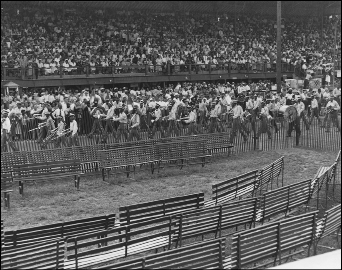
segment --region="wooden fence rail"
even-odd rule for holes
[[[341,147],[341,133],[333,126],[328,133],[326,128],[322,128],[319,124],[317,119],[313,120],[309,130],[306,129],[306,126],[301,119],[300,128],[301,132],[300,136],[296,135],[295,131],[288,132],[290,125],[287,121],[281,118],[275,120],[279,132],[275,132],[274,126],[269,125],[271,133],[271,139],[269,139],[266,130],[261,130],[261,134],[257,140],[256,136],[261,126],[260,121],[257,121],[255,130],[252,129],[251,123],[247,122],[246,127],[250,132],[247,137],[246,143],[238,132],[233,141],[234,149],[234,153],[247,152],[257,150],[267,151],[275,149],[279,149],[292,148],[296,146],[301,146],[319,149],[325,149],[330,151],[339,150]],[[37,151],[41,150],[40,147],[35,140],[22,140],[13,142],[20,151]],[[80,135],[79,140],[80,146],[84,146],[98,144],[102,143],[101,135],[95,135],[91,138],[89,138],[85,135]],[[223,126],[223,131],[226,135],[226,139],[230,141],[232,130],[226,125]],[[110,134],[107,139],[105,144],[114,144],[115,138]],[[148,140],[148,131],[141,131],[141,140]],[[187,136],[187,128],[181,128],[180,136]],[[161,139],[160,133],[156,132],[155,140]],[[52,149],[54,148],[53,144],[48,144],[48,149]],[[203,136],[207,134],[199,134],[199,136]],[[291,137],[287,136],[291,133]]]

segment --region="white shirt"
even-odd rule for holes
[[[341,90],[336,88],[333,90],[333,94],[335,98],[336,97],[341,96]]]
[[[156,106],[156,102],[154,101],[150,101],[148,104],[149,107],[151,108],[155,108]]]
[[[269,111],[268,107],[264,106],[266,107],[261,108],[261,112],[260,113],[266,116],[269,116]]]
[[[253,101],[252,99],[249,99],[246,104],[246,109],[250,109],[248,110],[253,109],[254,106]]]
[[[257,99],[253,101],[254,105],[253,108],[254,110],[258,108],[259,108],[259,106],[261,102],[258,98]]]
[[[323,94],[323,98],[330,98],[330,93],[325,91]]]
[[[232,110],[233,110],[233,119],[235,119],[239,117],[242,117],[243,113],[243,110],[241,106],[240,105],[236,105]]]
[[[332,107],[333,109],[338,111],[340,108],[340,107],[336,100],[332,100],[334,101],[329,101],[326,106],[328,109],[328,107]]]
[[[8,134],[9,133],[11,128],[11,125],[9,117],[6,117],[4,123],[3,121],[2,126],[1,133],[4,128]]]
[[[62,110],[65,111],[67,110],[67,105],[64,101],[64,100],[61,102],[60,103],[62,106]]]
[[[195,123],[197,118],[197,115],[195,111],[191,111],[189,114],[189,119],[184,121],[187,123],[193,123],[191,122]]]
[[[303,112],[305,110],[305,106],[303,102],[300,102],[295,105],[295,106],[297,110],[298,116],[300,116],[301,112]]]
[[[116,117],[112,119],[115,121],[119,121],[119,123],[127,124],[127,114],[126,116],[125,112],[121,112],[123,113],[120,113],[118,118],[117,119]]]
[[[60,116],[63,117],[63,118],[65,122],[65,114],[63,109],[61,109],[57,108],[52,114],[53,117],[56,118],[56,116]]]
[[[220,103],[219,103],[215,105],[215,110],[217,111],[217,115],[220,115],[222,110],[221,105]]]
[[[288,93],[286,95],[286,99],[290,99],[291,101],[292,97],[292,94]]]
[[[312,109],[317,108],[318,108],[318,102],[316,98],[314,98],[311,102],[311,107]]]
[[[61,135],[63,130],[64,130],[65,125],[64,122],[61,121],[61,123],[60,121],[57,127],[57,135]]]
[[[154,113],[154,116],[157,118],[155,119],[156,121],[162,117],[162,113],[161,109],[156,109]]]
[[[78,129],[78,128],[76,120],[73,120],[70,124],[70,131],[72,131],[72,136],[73,136],[77,133]]]
[[[109,119],[114,117],[115,108],[113,105],[107,112],[106,120],[107,119]]]
[[[178,107],[177,103],[175,103],[171,110],[169,114],[169,120],[176,120],[176,116],[177,108]]]
[[[52,103],[55,99],[53,95],[48,95],[48,96],[47,100]]]
[[[20,109],[17,107],[16,107],[12,109],[10,113],[11,114],[15,114],[16,115],[21,114],[21,110],[24,108],[20,108]]]
[[[226,101],[229,106],[231,103],[231,99],[230,95],[226,95],[225,98]]]

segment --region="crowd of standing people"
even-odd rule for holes
[[[50,140],[54,141],[56,147],[78,145],[77,135],[86,135],[91,138],[95,134],[100,134],[104,143],[110,134],[114,137],[116,141],[125,140],[141,139],[140,132],[143,130],[148,132],[150,138],[154,138],[159,130],[161,137],[180,136],[180,128],[187,127],[188,134],[208,133],[224,131],[228,127],[232,128],[231,143],[238,132],[247,140],[247,135],[253,131],[258,138],[262,132],[266,132],[271,139],[271,127],[276,133],[278,129],[277,118],[284,115],[284,106],[294,105],[297,111],[298,120],[302,119],[308,130],[315,116],[319,122],[329,133],[331,121],[340,132],[340,128],[337,116],[340,111],[341,97],[341,88],[330,89],[326,88],[296,90],[284,85],[281,93],[277,93],[273,84],[269,81],[260,81],[256,83],[205,83],[179,83],[165,87],[131,89],[126,87],[109,89],[101,88],[86,89],[73,91],[62,89],[41,89],[18,93],[13,96],[1,96],[1,107],[4,120],[2,130],[3,134],[8,133],[7,141],[34,139],[44,147]],[[324,119],[321,123],[322,106],[330,112],[324,114]],[[258,120],[262,122],[261,128],[255,130],[255,124]],[[293,126],[287,136],[291,136]],[[328,122],[328,115],[332,115]]]

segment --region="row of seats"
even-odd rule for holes
[[[316,176],[311,180],[306,180],[273,190],[265,192],[261,197],[259,195],[258,203],[252,207],[254,214],[252,214],[254,220],[264,222],[265,220],[282,213],[289,214],[294,209],[303,205],[307,205],[309,200],[326,184],[331,182],[338,163],[335,162],[328,170],[318,176]],[[264,189],[253,181],[250,184],[254,186],[255,192],[242,194],[238,197],[234,196],[227,196],[222,200],[218,202],[214,199],[215,205],[204,202],[204,194],[202,193],[172,198],[133,205],[119,208],[120,216],[120,220],[116,223],[122,226],[139,223],[165,216],[169,216],[179,212],[186,211],[193,209],[199,209],[218,206],[226,203],[238,199],[258,196],[258,189]],[[22,231],[11,233],[15,236],[7,237],[8,246],[16,247],[23,245],[22,241],[29,243],[28,238],[33,235],[30,232],[27,237],[25,233],[33,230],[27,229]],[[238,188],[232,189],[226,185],[226,195],[230,194],[234,195],[238,192]],[[107,217],[98,217],[102,220],[106,218],[106,228],[113,227],[115,224],[110,224]],[[47,228],[55,228],[62,225],[58,224],[45,228],[41,228],[41,231],[45,231],[49,235]],[[269,183],[278,181],[276,173],[273,177],[269,179]],[[252,173],[248,173],[232,179],[235,182],[237,178],[245,179],[245,176]],[[64,229],[58,229],[58,234],[65,237]],[[213,194],[216,195],[217,184],[212,185]],[[270,164],[283,163],[283,157]],[[75,223],[87,223],[86,219]],[[278,171],[278,177],[282,171]],[[261,183],[262,179],[257,179]],[[88,220],[93,222],[93,218]],[[19,237],[24,237],[21,241]],[[69,224],[63,224],[64,227]],[[256,172],[252,171],[253,175]],[[255,199],[254,203],[258,202]],[[41,236],[38,237],[41,241]]]
[[[153,250],[166,247],[169,251],[160,253],[158,262],[162,263],[164,257],[170,254],[180,253],[181,258],[183,251],[192,249],[192,255],[196,253],[196,246],[211,244],[207,241],[182,246],[181,241],[187,238],[194,238],[199,235],[212,234],[211,238],[221,237],[221,229],[229,229],[242,225],[252,224],[255,220],[248,213],[246,206],[247,200],[222,205],[214,208],[207,208],[183,213],[177,218],[163,217],[130,225],[117,227],[73,237],[36,244],[29,247],[2,251],[2,267],[22,269],[28,266],[36,266],[38,262],[43,267],[49,266],[56,269],[73,269],[86,268],[90,269],[97,268],[106,264],[106,268],[117,269],[118,265],[128,265],[139,262],[144,264],[150,256],[118,263],[110,264],[119,259]],[[310,249],[313,245],[315,254],[319,241],[323,238],[336,232],[341,227],[341,203],[326,212],[322,219],[317,220],[317,211],[303,214],[298,216],[290,217],[284,220],[270,223],[250,229],[246,229],[233,235],[231,256],[225,256],[225,248],[216,250],[215,254],[219,257],[219,269],[236,269],[249,268],[257,263],[263,262],[256,267],[259,269],[271,263],[275,263],[303,252],[303,249],[289,254],[284,253],[308,245],[308,255],[310,255]],[[221,241],[221,245],[227,242],[221,238],[210,242]],[[200,256],[196,256],[195,262],[205,259]],[[171,249],[173,241],[177,243],[175,248]],[[251,207],[253,209],[253,199],[249,199]],[[264,261],[273,257],[272,261]],[[221,227],[218,235],[218,227]],[[172,268],[176,266],[169,264]],[[176,246],[180,244],[180,248]]]

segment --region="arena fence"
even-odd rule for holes
[[[246,152],[258,150],[264,151],[268,151],[276,149],[281,149],[292,148],[298,146],[320,149],[331,151],[339,150],[341,147],[341,141],[340,132],[338,132],[336,127],[332,127],[329,133],[327,128],[322,128],[315,118],[307,131],[306,125],[302,119],[300,122],[300,134],[296,134],[294,130],[290,133],[292,137],[288,137],[289,133],[288,131],[291,126],[289,122],[281,118],[276,118],[274,124],[269,123],[270,136],[269,137],[264,126],[261,126],[261,121],[256,121],[254,130],[250,121],[246,121],[243,125],[248,134],[246,135],[247,141],[241,135],[239,131],[236,132],[236,136],[232,137],[234,132],[230,126],[225,123],[218,125],[218,131],[225,135],[225,139],[231,141],[234,146],[233,153],[237,154],[241,152]],[[100,144],[112,144],[116,142],[115,136],[111,133],[105,136],[102,134],[95,134],[91,137],[84,134],[79,136],[79,146],[86,146]],[[19,151],[41,151],[41,146],[36,142],[37,134],[27,136],[23,133],[21,137],[14,140],[14,144]],[[141,129],[140,134],[141,140],[149,140],[149,134],[148,130]],[[188,136],[188,127],[180,125],[180,136]],[[47,149],[53,149],[57,146],[52,142],[47,144]],[[161,133],[157,131],[153,139],[161,139]],[[210,135],[206,133],[204,129],[197,129],[201,132],[206,134],[198,134],[199,136]],[[126,141],[123,135],[119,140],[121,144]],[[14,151],[9,146],[7,151]],[[257,135],[260,129],[260,136]],[[104,120],[102,124],[105,128]],[[171,134],[173,139],[175,135]],[[275,126],[277,125],[277,133]],[[6,152],[5,148],[2,152]],[[68,137],[65,141],[68,142]],[[227,149],[223,151],[230,151]]]

